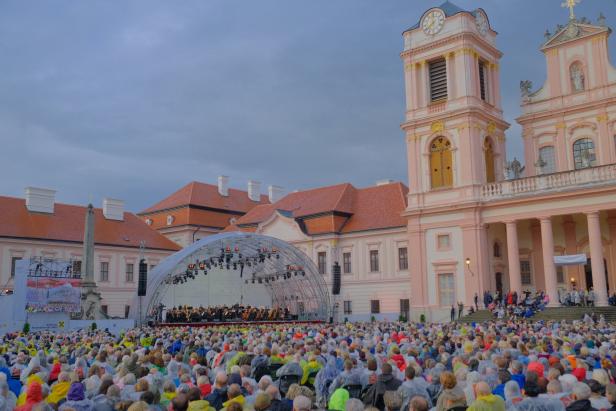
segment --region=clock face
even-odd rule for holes
[[[438,9],[433,10],[428,12],[424,17],[422,23],[422,28],[425,33],[429,35],[434,35],[441,31],[444,24],[445,16],[442,10]]]
[[[481,11],[477,11],[475,17],[475,23],[477,27],[478,32],[483,36],[484,36],[488,33],[489,25],[486,17]]]

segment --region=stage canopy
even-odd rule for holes
[[[231,276],[237,280],[236,284],[241,284],[244,294],[250,295],[252,289],[265,289],[270,298],[268,302],[271,307],[287,308],[301,320],[326,320],[331,314],[330,297],[323,275],[319,274],[316,266],[308,256],[292,245],[276,238],[251,233],[229,232],[206,237],[168,257],[158,264],[148,275],[147,296],[134,298],[130,309],[131,317],[140,320],[151,320],[170,290],[172,291],[175,305],[183,305],[180,286],[187,287],[200,281],[211,281]],[[226,301],[226,305],[232,305],[241,301]],[[204,297],[204,306],[209,305]]]

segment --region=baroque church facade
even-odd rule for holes
[[[518,161],[507,162],[505,132],[509,126],[503,119],[499,78],[499,61],[502,55],[496,44],[497,37],[484,10],[466,11],[446,1],[441,6],[427,10],[416,25],[404,32],[403,60],[406,86],[406,117],[403,125],[407,146],[409,190],[406,212],[411,266],[411,310],[418,315],[424,312],[429,318],[444,319],[451,306],[459,301],[471,306],[476,293],[481,303],[483,291],[507,291],[543,290],[549,295],[550,305],[557,305],[563,290],[593,288],[599,305],[605,305],[616,284],[616,71],[608,59],[608,38],[611,32],[602,15],[596,24],[575,17],[572,4],[569,21],[553,34],[548,33],[541,49],[546,58],[547,80],[543,86],[535,90],[529,81],[521,82],[521,116],[516,120],[522,125],[525,170]]]

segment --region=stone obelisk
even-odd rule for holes
[[[86,319],[93,320],[105,318],[105,314],[101,310],[101,296],[97,289],[97,286],[94,277],[94,237],[95,223],[94,210],[92,204],[89,204],[86,211],[84,229],[83,256],[84,278],[81,285],[82,289],[82,303],[81,318]]]

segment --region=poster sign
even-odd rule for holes
[[[79,275],[72,274],[72,262],[68,261],[43,259],[31,259],[27,272],[26,291],[26,311],[31,312],[60,312],[71,313],[80,311],[81,297],[81,280]]]

